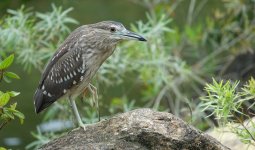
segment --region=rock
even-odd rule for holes
[[[189,125],[180,119],[169,113],[163,112],[158,112],[148,109],[138,109],[126,113],[120,114],[107,120],[102,121],[87,126],[86,131],[80,128],[76,129],[61,137],[49,142],[40,148],[44,150],[63,149],[75,149],[118,150],[146,150],[150,149],[171,150],[222,150],[229,149],[213,138]]]

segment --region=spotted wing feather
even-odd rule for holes
[[[39,113],[57,100],[64,95],[65,95],[66,91],[76,85],[80,82],[80,78],[84,75],[85,71],[85,69],[83,65],[83,61],[81,52],[77,47],[76,50],[70,51],[64,49],[57,54],[54,55],[52,60],[48,65],[46,68],[39,86],[34,96],[36,113]]]

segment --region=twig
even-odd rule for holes
[[[2,81],[3,77],[3,72],[5,71],[1,70],[0,71],[0,83]]]
[[[243,39],[246,38],[250,38],[254,36],[255,35],[250,34],[250,31],[254,28],[250,28],[247,33],[244,33],[240,35],[236,38],[229,42],[230,43],[225,44],[217,49],[209,55],[200,61],[198,62],[196,66],[200,66],[198,67],[204,66],[204,64],[208,62],[210,59],[214,58],[218,55],[225,51],[226,50],[227,50],[232,46],[239,42]]]
[[[225,63],[221,70],[219,74],[219,75],[223,75],[234,61],[235,59],[235,57],[233,56],[229,56],[229,59],[226,59],[227,61],[226,65]]]
[[[10,123],[10,119],[7,120],[0,125],[0,131],[9,121]]]
[[[191,0],[189,7],[187,18],[187,24],[190,25],[192,24],[192,18],[195,6],[196,2],[196,0]]]
[[[162,98],[167,90],[168,89],[167,86],[164,86],[156,98],[153,108],[156,109],[158,109],[160,103]]]
[[[179,4],[183,2],[185,0],[178,0],[176,1],[171,5],[170,10],[167,14],[167,18],[168,17],[170,17],[168,15],[171,15],[179,5]]]
[[[253,136],[250,132],[245,126],[241,120],[236,116],[234,114],[235,117],[243,127],[250,136],[253,141],[255,142],[255,137],[253,137]]]
[[[203,2],[202,0],[198,6],[197,5],[196,11],[194,11],[193,19],[194,18],[196,18],[202,9],[208,1],[209,0],[203,0]]]

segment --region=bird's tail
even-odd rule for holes
[[[42,110],[43,96],[44,98],[43,91],[42,90],[38,88],[35,93],[34,97],[34,101],[35,111],[37,113],[41,112],[43,109]]]
[[[48,107],[53,103],[55,102],[57,98],[55,97],[49,97],[43,94],[43,90],[39,88],[38,88],[35,93],[34,98],[35,111],[37,114],[44,110],[44,109]]]

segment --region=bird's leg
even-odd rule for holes
[[[86,128],[84,124],[83,123],[78,111],[75,101],[75,99],[74,99],[70,97],[69,96],[69,100],[73,111],[79,126],[83,128],[85,131],[86,129]]]
[[[92,94],[93,105],[96,106],[97,111],[98,115],[98,119],[100,122],[100,115],[99,106],[98,99],[97,88],[90,83],[89,84],[88,88],[89,90]]]

